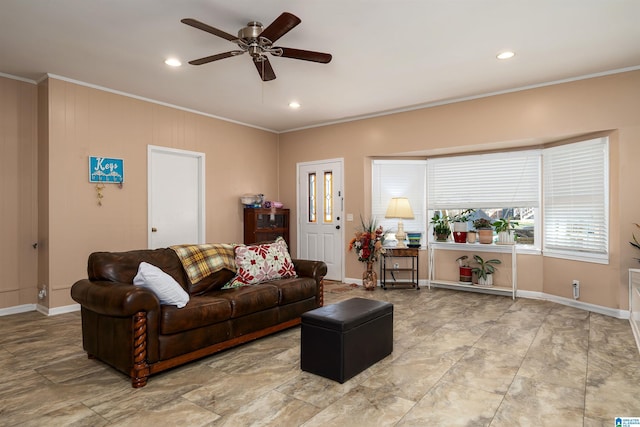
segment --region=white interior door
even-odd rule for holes
[[[343,280],[343,258],[344,254],[343,221],[343,159],[298,164],[298,258],[324,261],[328,267],[327,279],[334,280]]]
[[[204,243],[205,235],[204,182],[204,153],[200,153],[154,146],[148,146],[148,240],[149,248],[160,248],[178,244],[193,244]]]

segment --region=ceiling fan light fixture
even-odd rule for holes
[[[247,22],[247,26],[243,28],[238,31],[238,39],[246,39],[250,40],[258,38],[264,29],[262,23],[255,21]]]
[[[164,62],[165,64],[170,66],[173,67],[179,67],[183,64],[176,58],[167,58]]]
[[[496,57],[497,59],[501,60],[510,59],[514,57],[515,55],[516,54],[512,51],[503,51],[499,53],[498,53]]]

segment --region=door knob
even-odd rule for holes
[[[151,231],[153,232],[157,232],[157,228],[153,227],[152,227]]]

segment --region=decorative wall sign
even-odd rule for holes
[[[123,159],[89,156],[89,182],[94,183],[118,183],[120,184],[124,182],[124,172]]]

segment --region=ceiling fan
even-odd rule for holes
[[[299,18],[289,12],[284,12],[269,25],[265,29],[260,22],[254,21],[249,22],[246,26],[238,31],[238,36],[235,36],[191,18],[181,19],[182,23],[207,32],[237,44],[240,50],[234,50],[189,61],[193,65],[201,65],[222,59],[243,54],[248,51],[262,80],[267,81],[274,80],[276,76],[267,56],[267,53],[276,56],[322,63],[329,63],[332,58],[332,54],[290,48],[273,46],[276,41],[302,22]]]

